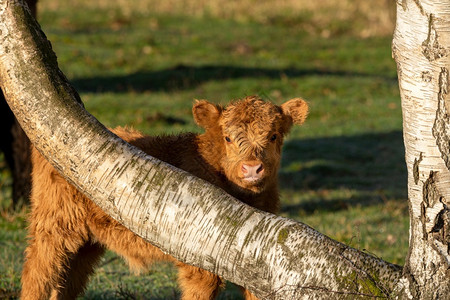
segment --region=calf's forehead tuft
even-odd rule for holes
[[[274,123],[282,119],[281,109],[277,106],[269,102],[267,102],[257,97],[251,96],[253,97],[248,97],[233,103],[227,106],[223,113],[223,117],[221,123],[224,129],[231,130],[239,128],[242,129],[252,129],[252,131],[256,131],[262,134],[270,132],[274,129]]]

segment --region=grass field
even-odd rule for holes
[[[283,215],[308,224],[333,238],[392,262],[402,264],[406,255],[408,239],[408,212],[406,196],[406,175],[402,134],[401,110],[394,62],[391,57],[392,8],[389,1],[379,1],[370,9],[360,1],[327,0],[315,6],[309,1],[253,1],[230,1],[223,7],[216,1],[170,1],[79,1],[42,0],[39,7],[39,20],[57,55],[60,67],[79,92],[88,110],[108,127],[129,124],[149,134],[173,133],[199,130],[194,123],[190,112],[193,99],[205,99],[224,104],[229,100],[255,94],[279,104],[293,97],[302,97],[308,100],[312,111],[305,125],[294,129],[285,144],[280,179]],[[88,289],[84,299],[175,299],[179,297],[174,269],[169,264],[157,264],[147,273],[135,277],[116,255],[109,253],[103,260]],[[26,210],[12,213],[5,210],[10,202],[11,178],[0,155],[0,298],[15,298],[20,287],[20,272],[26,240]],[[237,299],[236,287],[229,286],[220,299]]]

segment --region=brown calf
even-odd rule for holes
[[[138,269],[147,268],[154,260],[171,260],[179,267],[179,282],[183,299],[213,299],[223,283],[218,276],[198,268],[186,265],[165,254],[130,231],[111,218],[61,177],[57,172],[34,148],[32,155],[33,167],[32,210],[29,229],[30,237],[22,277],[22,299],[73,299],[83,292],[89,277],[107,247],[126,259],[131,267]],[[175,136],[149,137],[130,129],[118,128],[114,130],[117,135],[151,155],[217,185],[238,199],[250,205],[269,212],[277,212],[279,206],[277,180],[283,138],[293,124],[302,124],[307,116],[308,106],[302,99],[292,99],[279,107],[255,97],[248,97],[223,108],[205,101],[195,101],[193,113],[196,123],[205,129],[205,133],[200,135],[188,133]],[[245,290],[245,299],[255,299],[252,294]]]

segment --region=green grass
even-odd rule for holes
[[[191,114],[192,99],[205,99],[224,104],[230,100],[256,94],[279,104],[293,97],[304,97],[310,103],[311,113],[304,126],[293,129],[285,144],[280,179],[283,215],[308,224],[333,238],[392,262],[402,264],[406,255],[408,239],[408,212],[406,196],[406,175],[402,137],[401,110],[394,63],[391,57],[390,36],[374,36],[364,39],[352,34],[347,23],[336,23],[328,38],[302,30],[304,19],[280,16],[269,22],[241,21],[207,15],[193,18],[185,15],[137,12],[125,14],[118,10],[104,11],[100,9],[64,10],[62,5],[61,11],[41,9],[39,18],[43,29],[52,43],[61,68],[79,92],[88,110],[107,126],[131,125],[149,134],[174,133],[199,130],[194,124]],[[175,299],[179,297],[174,268],[167,264],[157,264],[147,273],[135,277],[118,257],[109,252],[101,263],[86,292],[85,299]],[[11,195],[11,178],[0,156],[0,206],[3,212],[0,216],[0,297],[15,298],[20,287],[20,273],[26,240],[26,211],[12,213],[6,211]],[[231,285],[220,299],[237,299],[237,289]]]

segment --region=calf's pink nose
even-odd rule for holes
[[[243,174],[246,178],[250,177],[255,178],[259,178],[263,175],[264,171],[262,164],[251,165],[247,164],[242,164],[242,165],[241,169]]]

